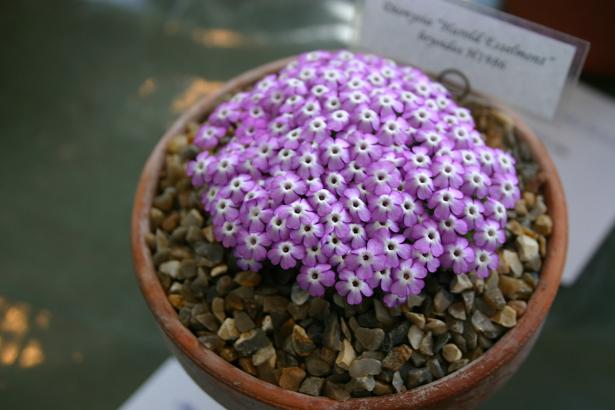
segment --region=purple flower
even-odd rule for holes
[[[365,204],[361,198],[361,192],[356,188],[349,188],[344,191],[343,195],[345,198],[345,206],[348,213],[352,217],[357,221],[368,222],[370,221],[370,212]]]
[[[401,176],[399,171],[391,161],[379,161],[369,166],[367,173],[368,177],[365,186],[367,190],[375,195],[387,194],[398,187],[401,181]]]
[[[421,223],[414,226],[411,233],[412,237],[415,241],[413,245],[414,249],[422,253],[426,253],[431,252],[436,257],[440,256],[443,252],[443,248],[441,241],[440,234],[436,223],[429,219],[427,219]]]
[[[361,279],[354,273],[348,270],[344,270],[339,275],[339,280],[335,286],[337,291],[341,296],[345,296],[348,303],[354,305],[361,303],[363,296],[368,297],[372,296],[373,291],[365,281]]]
[[[213,220],[214,224],[221,224],[227,221],[231,221],[237,219],[239,215],[239,213],[237,209],[231,200],[226,198],[221,198],[216,201],[213,211]]]
[[[245,259],[253,259],[256,261],[263,261],[267,256],[267,247],[272,243],[265,234],[261,233],[241,231],[239,234],[238,244],[236,248],[236,251],[239,256]]]
[[[463,200],[462,202],[463,195],[460,191],[451,188],[447,188],[435,192],[428,202],[429,207],[433,209],[434,213],[434,216],[440,220],[447,218],[452,213],[455,215],[460,215],[463,210]]]
[[[403,218],[403,222],[404,226],[409,227],[413,226],[417,221],[419,216],[423,215],[424,211],[421,203],[416,201],[412,196],[406,193],[401,193],[400,196],[401,201],[400,206]]]
[[[504,232],[496,221],[488,220],[487,219],[481,228],[477,229],[474,235],[474,241],[476,245],[480,247],[491,251],[495,251],[499,245],[502,245],[505,241],[505,236]]]
[[[400,144],[405,144],[407,139],[406,129],[408,128],[408,125],[404,119],[393,116],[385,119],[377,135],[380,143],[384,145],[390,145],[395,143]]]
[[[468,229],[480,229],[484,224],[484,219],[483,215],[485,211],[483,204],[481,202],[473,200],[466,200],[464,206],[463,212],[461,216],[463,220],[466,224]]]
[[[321,245],[321,249],[324,255],[330,257],[333,255],[338,255],[342,256],[347,254],[349,250],[348,246],[333,232],[326,235],[322,240]]]
[[[282,205],[276,209],[275,214],[285,219],[287,227],[293,229],[298,229],[301,224],[314,221],[317,217],[312,211],[312,209],[308,202],[304,199],[299,199],[288,205]]]
[[[226,187],[220,192],[221,196],[226,198],[230,198],[236,205],[240,203],[244,198],[247,192],[254,188],[254,182],[249,175],[245,174],[240,174],[230,180]]]
[[[321,243],[311,246],[305,248],[306,255],[302,262],[304,266],[313,266],[318,264],[325,263],[329,258],[323,253],[321,247]]]
[[[400,262],[411,257],[411,245],[404,243],[405,239],[403,235],[395,235],[389,237],[383,236],[380,238],[374,239],[370,239],[369,243],[373,242],[386,262],[386,266],[392,268],[399,266]]]
[[[342,169],[349,160],[349,154],[348,150],[349,144],[345,140],[339,139],[326,141],[322,148],[321,161],[330,171],[338,171]]]
[[[477,198],[484,198],[488,192],[488,188],[491,183],[490,178],[486,175],[477,167],[467,167],[466,172],[463,178],[464,182],[460,189],[464,194],[469,196],[473,196]]]
[[[478,276],[482,278],[485,278],[489,276],[489,270],[495,270],[498,265],[498,258],[497,254],[488,250],[484,249],[476,249],[474,253],[475,255],[474,268]]]
[[[372,278],[366,279],[369,285],[373,290],[379,287],[384,291],[389,292],[392,282],[391,271],[390,267],[373,272]]]
[[[427,271],[421,263],[410,259],[404,261],[396,268],[392,270],[393,282],[390,289],[392,293],[400,297],[407,297],[413,294],[419,294],[424,286],[424,282],[423,279],[427,276]]]
[[[351,221],[350,217],[346,211],[340,203],[335,203],[331,208],[328,214],[327,214],[320,218],[323,222],[325,227],[325,232],[328,233],[333,232],[341,238],[346,238],[348,233],[348,225]]]
[[[216,238],[221,241],[224,247],[232,247],[236,245],[237,241],[236,237],[238,232],[240,228],[240,224],[238,220],[233,220],[229,221],[225,221],[222,225],[217,225],[214,231]]]
[[[490,198],[485,202],[484,207],[484,215],[485,217],[497,222],[503,228],[506,224],[507,217],[506,213],[506,209],[504,205],[498,201]]]
[[[440,262],[439,258],[433,255],[432,252],[421,252],[416,249],[413,253],[414,259],[418,261],[421,265],[425,266],[428,271],[432,273],[436,271],[440,266]]]
[[[433,192],[433,183],[431,175],[431,171],[427,169],[418,168],[408,173],[409,179],[406,186],[409,193],[413,196],[417,198],[422,200],[426,200],[430,198]]]
[[[293,202],[300,198],[301,195],[305,194],[307,189],[305,182],[298,178],[298,176],[291,172],[284,172],[271,179],[271,185],[269,189],[271,193],[271,199],[277,204],[283,203],[286,204]]]
[[[206,150],[209,150],[214,148],[218,145],[219,141],[226,133],[226,128],[217,126],[209,125],[203,125],[197,132],[194,141],[195,145]]]
[[[280,265],[284,269],[289,269],[295,266],[298,260],[302,260],[305,255],[305,251],[303,247],[290,241],[282,241],[272,246],[267,255],[270,261],[276,265]]]
[[[492,184],[489,190],[490,198],[500,201],[505,207],[510,208],[514,207],[516,202],[520,199],[520,194],[517,181],[516,176],[505,176],[495,175]]]
[[[452,269],[455,274],[462,274],[467,272],[472,268],[475,258],[474,252],[465,238],[457,238],[455,241],[447,245],[441,259],[443,268]]]
[[[449,244],[455,241],[460,236],[465,236],[468,232],[468,225],[463,219],[459,219],[451,214],[447,218],[443,219],[438,223],[438,227],[441,234],[441,239],[443,244]]]
[[[322,225],[314,220],[306,223],[302,223],[298,229],[291,232],[290,237],[295,243],[302,244],[307,247],[312,246],[318,245],[324,233],[324,229]]]
[[[367,246],[353,250],[348,260],[347,267],[355,272],[361,279],[369,279],[373,274],[373,272],[385,268],[385,263],[384,258],[381,257],[381,250],[379,244],[373,239],[367,243]]]
[[[289,232],[286,226],[286,219],[279,215],[274,214],[267,225],[266,229],[266,233],[269,239],[273,241],[280,241],[285,240],[289,238]]]
[[[331,268],[331,266],[327,264],[320,264],[313,266],[302,266],[299,274],[297,277],[297,282],[301,288],[307,290],[310,294],[312,296],[320,297],[324,295],[325,287],[332,287],[335,283],[335,275]]]
[[[327,189],[333,193],[340,195],[343,193],[346,188],[346,183],[344,177],[340,173],[336,172],[330,172],[323,178],[323,182]]]
[[[449,188],[458,188],[463,184],[462,170],[461,166],[454,161],[451,157],[445,156],[438,156],[432,164],[433,186],[440,189]]]
[[[310,204],[319,216],[325,216],[331,211],[332,205],[336,202],[336,198],[329,190],[325,189],[320,189],[310,195],[309,200]]]
[[[351,157],[358,164],[362,166],[366,166],[378,160],[382,154],[382,147],[378,144],[378,140],[375,136],[368,134],[356,133],[352,138]]]
[[[401,194],[395,191],[388,194],[384,194],[377,196],[372,196],[368,198],[369,210],[372,219],[377,221],[384,222],[388,220],[397,221],[402,214],[402,210],[400,206],[401,198]]]
[[[350,224],[348,234],[348,240],[352,249],[360,248],[365,246],[367,242],[367,238],[365,230],[362,224]]]

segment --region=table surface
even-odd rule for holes
[[[247,1],[66,0],[49,2],[38,1],[0,2],[0,127],[0,352],[0,408],[108,409],[119,406],[169,354],[135,284],[129,246],[129,219],[136,181],[146,157],[166,127],[190,104],[228,78],[261,63],[309,49],[343,47],[350,37],[349,19],[354,5],[349,1]],[[615,326],[612,297],[615,287],[615,232],[611,232],[573,288],[562,288],[532,354],[514,378],[483,407],[488,409],[605,408],[612,402],[611,388],[615,380]],[[599,86],[614,95],[613,80]]]

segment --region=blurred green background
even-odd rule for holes
[[[264,0],[258,1],[55,0],[57,1],[0,1],[0,311],[0,409],[106,409],[118,407],[169,355],[137,288],[132,269],[129,242],[129,221],[134,190],[142,165],[162,132],[183,110],[222,81],[261,63],[310,49],[340,47],[350,42],[353,1]],[[485,409],[606,408],[613,405],[611,389],[615,381],[615,327],[612,298],[615,287],[615,234],[613,230],[574,288],[562,288],[534,351],[517,375],[485,405]],[[615,94],[613,80],[590,79],[603,90]]]

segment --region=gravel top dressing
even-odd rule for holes
[[[182,323],[193,332],[204,346],[252,375],[286,389],[337,400],[396,393],[439,379],[478,358],[523,316],[536,285],[553,224],[542,196],[543,175],[516,133],[512,120],[479,100],[458,102],[442,87],[419,72],[382,59],[342,53],[307,53],[276,76],[271,76],[219,106],[203,124],[193,124],[170,141],[150,215],[151,233],[145,237],[161,282]],[[291,157],[311,158],[321,168],[311,169],[311,162],[292,162]],[[277,160],[261,156],[266,142]],[[259,127],[271,130],[279,126],[279,134],[258,134]],[[285,231],[271,231],[275,220],[286,225]],[[331,199],[318,204],[317,194],[326,191]],[[276,118],[267,118],[267,113],[280,112],[301,99]],[[372,151],[358,152],[353,148],[371,146]],[[380,170],[390,184],[378,182]],[[305,111],[310,103],[320,116]],[[421,184],[416,175],[424,175],[429,183]],[[434,124],[422,121],[422,111]],[[302,215],[292,215],[299,203]],[[361,95],[352,93],[353,81]],[[263,106],[263,114],[253,108]]]

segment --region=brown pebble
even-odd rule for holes
[[[499,324],[504,327],[509,328],[516,326],[516,310],[511,307],[507,305],[501,310],[496,313],[491,319],[494,322]]]
[[[552,233],[553,223],[551,218],[548,214],[544,214],[538,216],[534,222],[534,227],[535,231],[544,236],[548,236]]]
[[[220,264],[222,265],[218,265],[211,269],[210,275],[215,278],[216,277],[225,274],[228,270],[228,266],[224,264]]]
[[[325,383],[323,392],[325,396],[338,401],[345,401],[350,398],[350,394],[341,386],[330,381],[326,381]]]
[[[210,243],[215,242],[216,239],[214,233],[214,229],[213,225],[209,225],[203,228],[202,229],[202,234],[205,239]]]
[[[162,229],[169,233],[173,231],[178,225],[180,217],[178,213],[177,212],[173,212],[170,214],[163,220],[161,225]]]
[[[243,357],[239,359],[239,364],[242,369],[246,372],[254,376],[258,375],[257,374],[257,370],[249,357]]]
[[[389,352],[382,362],[382,365],[384,369],[395,371],[399,370],[410,358],[413,354],[413,350],[407,345],[403,344],[394,348],[391,352]]]
[[[531,295],[532,289],[529,285],[522,280],[504,275],[501,275],[499,282],[499,287],[502,292],[506,298],[511,299],[527,298]]]
[[[279,386],[288,390],[297,391],[306,375],[305,371],[299,367],[287,367],[282,369],[278,383]]]
[[[444,345],[442,349],[442,355],[447,362],[451,363],[456,362],[462,358],[462,353],[460,349],[454,344],[450,343],[445,345]]]
[[[233,280],[240,285],[243,286],[252,288],[258,286],[261,282],[261,275],[256,272],[247,271],[243,271],[245,272],[240,272],[236,274]]]
[[[182,307],[184,300],[182,296],[177,294],[172,294],[168,296],[168,299],[172,306],[178,309]]]
[[[525,312],[527,309],[527,302],[526,302],[522,300],[513,300],[506,303],[512,308],[516,311],[516,313],[517,317],[521,317]]]
[[[336,365],[345,370],[348,370],[353,361],[355,360],[356,356],[355,350],[349,340],[344,339],[342,343],[342,347],[336,359]]]
[[[316,347],[311,339],[307,334],[304,328],[300,326],[295,324],[292,331],[291,337],[291,341],[292,347],[295,353],[300,356],[308,356]]]

